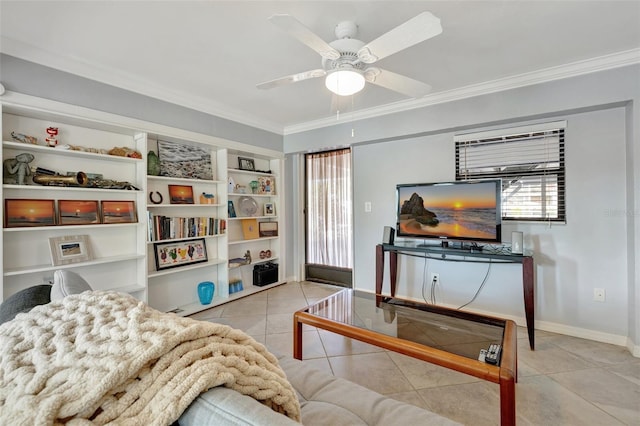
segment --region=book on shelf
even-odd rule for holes
[[[177,239],[207,236],[223,234],[226,232],[226,220],[213,217],[174,217],[149,214],[149,224],[148,235],[149,241],[157,241],[171,239]]]

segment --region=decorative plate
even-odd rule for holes
[[[244,196],[239,199],[239,209],[243,217],[244,216],[255,216],[258,211],[258,205],[256,201],[251,197]]]

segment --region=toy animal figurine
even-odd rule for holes
[[[26,135],[21,133],[11,132],[11,135],[13,139],[23,143],[33,144],[37,144],[37,138],[32,136]]]
[[[31,174],[29,163],[34,160],[34,156],[29,153],[21,153],[14,158],[10,158],[3,161],[3,184],[11,184],[26,185],[25,178]]]

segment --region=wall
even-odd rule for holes
[[[626,220],[621,214],[625,201],[624,147],[624,107],[560,117],[568,121],[566,136],[567,178],[567,225],[529,224],[506,222],[503,227],[503,241],[509,241],[511,231],[517,229],[526,233],[525,247],[533,249],[536,255],[537,295],[537,320],[594,330],[617,335],[626,335],[627,327],[626,242]],[[395,184],[403,183],[448,181],[455,180],[453,132],[406,140],[355,146],[354,152],[355,221],[356,287],[370,291],[374,290],[374,246],[380,242],[383,225],[395,226]],[[471,265],[431,260],[426,262],[413,258],[402,258],[399,292],[404,296],[422,299],[423,283],[429,280],[429,272],[439,272],[442,291],[438,293],[439,302],[454,306],[461,306],[472,298],[487,271],[488,264]],[[488,279],[478,299],[468,308],[522,318],[523,304],[521,269],[515,265],[491,265]],[[593,287],[606,288],[607,304],[592,301]],[[364,213],[364,201],[372,202],[372,213]],[[611,306],[622,307],[609,313]],[[429,300],[429,288],[427,284],[425,291]],[[594,170],[603,171],[595,175]]]
[[[470,98],[285,136],[284,147],[289,157],[296,158],[299,152],[340,144],[352,145],[354,153],[354,221],[355,253],[354,278],[356,288],[374,289],[374,246],[381,241],[383,227],[395,224],[395,184],[405,182],[427,182],[454,179],[454,134],[544,121],[567,120],[567,224],[548,227],[542,224],[506,223],[503,241],[509,241],[512,229],[526,233],[525,246],[536,250],[536,324],[538,328],[625,345],[639,355],[638,273],[636,263],[638,254],[637,197],[640,141],[637,126],[637,103],[640,98],[640,66],[634,65]],[[438,272],[444,289],[439,295],[439,302],[459,307],[473,296],[487,271],[486,265],[463,265],[432,261],[403,261],[399,275],[405,280],[399,292],[420,299],[424,273]],[[483,292],[469,309],[491,312],[523,322],[521,277],[517,266],[493,265]],[[593,287],[606,288],[606,303],[593,302]],[[364,201],[372,202],[372,213],[364,213]],[[355,128],[355,137],[350,138],[351,128]]]
[[[221,118],[98,82],[20,59],[4,54],[0,54],[0,80],[7,90],[123,116],[208,135],[282,152],[282,136],[274,133]]]

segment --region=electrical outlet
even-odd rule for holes
[[[594,288],[593,299],[595,301],[601,302],[605,302],[605,289],[601,288]]]
[[[437,285],[438,284],[440,283],[439,277],[439,273],[431,273],[431,277],[430,275],[431,280],[430,282]]]

